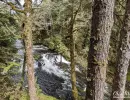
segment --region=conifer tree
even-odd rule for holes
[[[128,69],[130,57],[130,0],[127,0],[126,5],[126,9],[124,18],[123,22],[123,26],[121,31],[120,34],[120,39],[118,53],[117,60],[117,64],[116,68],[115,75],[113,82],[114,82],[112,96],[112,100],[124,100],[124,96],[125,88],[126,80]]]
[[[108,56],[109,46],[111,31],[113,24],[114,20],[113,20],[114,2],[116,1],[112,0],[94,0],[93,8],[92,13],[92,25],[91,29],[90,44],[88,58],[87,78],[87,83],[86,96],[86,100],[104,100],[104,90],[106,75],[106,69],[108,62]]]

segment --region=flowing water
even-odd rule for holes
[[[38,59],[36,60],[35,61],[34,65],[35,71],[35,75],[37,79],[37,82],[39,85],[44,94],[50,95],[55,97],[59,99],[66,100],[72,100],[71,86],[70,75],[70,62],[68,61],[62,56],[55,52],[50,50],[46,47],[41,45],[34,45],[33,48],[33,53],[34,55],[38,55]],[[84,71],[85,69],[78,64],[76,65],[77,81],[77,86],[79,91],[79,95],[81,96],[85,96],[85,75]],[[18,55],[20,56],[20,60],[21,66],[23,63],[24,53],[23,46],[20,40],[17,40],[15,46],[16,46],[18,50]],[[21,72],[22,70],[22,66],[20,70]]]

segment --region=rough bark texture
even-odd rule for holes
[[[38,100],[36,94],[35,82],[34,69],[34,64],[32,50],[32,24],[31,20],[32,22],[31,16],[31,12],[32,8],[31,10],[32,1],[30,0],[25,0],[25,14],[24,29],[24,34],[25,48],[26,60],[27,70],[28,84],[29,92],[30,100]]]
[[[113,83],[114,81],[112,96],[112,100],[124,100],[125,85],[126,83],[127,72],[129,64],[130,56],[130,0],[127,0],[126,7],[126,11],[124,19],[124,23],[123,27],[121,31],[120,40],[118,52],[118,58],[117,58],[118,60],[116,68],[115,77]]]
[[[106,68],[108,63],[108,59],[109,45],[111,31],[113,24],[114,19],[113,21],[114,2],[116,1],[112,0],[94,0],[93,10],[92,21],[91,34],[90,41],[90,45],[88,57],[88,61],[87,76],[87,81],[86,96],[86,100],[104,100],[104,88],[106,76]]]

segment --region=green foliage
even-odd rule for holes
[[[130,68],[128,71],[127,77],[127,81],[130,82]]]
[[[8,100],[29,100],[29,96],[28,93],[26,89],[21,89],[22,84],[20,82],[18,85],[17,83],[15,87],[12,87],[12,91],[10,92],[5,93],[6,95],[6,99],[7,97],[8,96]],[[37,95],[39,99],[40,100],[57,100],[57,99],[51,96],[45,95],[43,94],[41,89],[40,89],[38,85],[37,86]],[[1,99],[3,100],[3,98]],[[8,95],[7,95],[7,94],[8,94]]]
[[[57,99],[51,96],[45,95],[43,94],[41,89],[40,89],[38,85],[37,86],[37,95],[39,99],[40,100],[57,100]],[[22,91],[21,96],[19,100],[29,100],[29,96],[27,92],[28,91],[23,90],[25,91]],[[11,99],[10,98],[10,100],[11,100]],[[14,100],[14,99],[13,98],[13,100]]]
[[[58,100],[56,98],[42,94],[41,92],[38,96],[39,98],[39,100]]]
[[[70,34],[68,31],[68,29],[70,25],[70,21],[72,13],[70,9],[71,7],[72,9],[72,5],[71,1],[67,0],[59,0],[53,1],[49,0],[45,0],[39,8],[34,10],[37,14],[34,13],[33,17],[34,17],[33,25],[34,35],[34,43],[42,43],[51,49],[56,51],[60,54],[62,54],[65,58],[69,59],[70,57],[69,50],[70,38]],[[91,23],[91,11],[92,1],[90,0],[83,0],[82,3],[81,7],[78,12],[74,23],[74,31],[73,29],[75,40],[75,49],[76,59],[76,63],[80,63],[81,65],[86,67],[87,55],[89,44],[89,38]],[[74,6],[73,4],[74,11],[74,15],[80,3],[80,0],[74,0]],[[52,30],[48,30],[48,25],[50,25],[51,29]]]
[[[38,96],[39,100],[58,100],[56,98],[49,96],[45,95],[42,93],[38,94]],[[19,100],[29,100],[29,95],[28,97],[27,92],[23,92]],[[11,99],[10,98],[10,100],[11,100]],[[14,99],[13,98],[13,100],[14,100]]]
[[[9,100],[9,98],[13,98],[14,97],[18,99],[19,98],[20,90],[19,92],[21,85],[19,84],[17,85],[12,82],[10,78],[10,75],[8,74],[4,75],[0,74],[0,90],[1,88],[0,95],[0,100]],[[10,100],[14,100],[16,99],[12,99]]]
[[[34,8],[33,19],[33,35],[34,43],[42,43],[51,49],[57,52],[62,55],[69,60],[70,56],[69,52],[70,36],[70,32],[69,34],[68,29],[70,26],[70,19],[72,14],[71,10],[72,6],[72,3],[68,0],[43,0],[42,6],[41,4],[38,9]],[[15,47],[14,46],[15,41],[17,38],[16,33],[18,33],[18,24],[16,18],[15,20],[15,16],[10,14],[9,9],[6,5],[0,3],[0,67],[0,90],[1,88],[0,96],[0,100],[5,100],[3,99],[12,100],[16,100],[20,98],[20,100],[29,100],[29,98],[28,94],[26,90],[20,90],[21,85],[17,84],[16,86],[12,83],[10,79],[10,75],[8,72],[11,70],[15,72],[18,72],[11,69],[15,66],[19,66],[20,65],[12,61],[14,56],[17,51]],[[87,67],[87,54],[89,46],[89,42],[91,26],[91,14],[92,0],[83,0],[83,2],[79,11],[77,14],[74,24],[74,30],[73,30],[75,41],[75,57],[76,63],[78,63],[83,66]],[[112,83],[112,80],[116,65],[117,58],[117,54],[119,38],[120,34],[119,33],[121,29],[123,23],[123,19],[125,4],[125,0],[117,0],[116,2],[114,15],[115,21],[114,26],[112,32],[110,43],[109,64],[107,79],[107,82]],[[38,91],[37,93],[40,100],[56,100],[56,99],[50,96],[44,95],[38,86]],[[74,4],[73,7],[74,11],[74,15],[79,5],[80,0],[74,0]],[[34,55],[35,60],[39,60],[39,55]],[[130,73],[129,71],[127,78],[128,81],[130,81]],[[6,75],[2,75],[1,72],[6,73]],[[98,49],[96,46],[94,49]],[[49,26],[50,24],[50,28],[49,30]],[[78,90],[81,91],[83,90]]]
[[[18,66],[20,65],[14,62],[13,61],[15,55],[17,51],[17,50],[14,45],[14,44],[16,40],[15,34],[17,31],[18,26],[16,21],[13,15],[10,14],[10,11],[8,6],[3,3],[0,2],[0,90],[1,88],[0,95],[0,100],[9,100],[11,94],[12,95],[16,96],[15,94],[18,88],[18,87],[14,85],[15,84],[11,81],[10,77],[11,79],[10,71],[15,67],[13,66]]]
[[[60,54],[62,54],[65,58],[69,58],[69,54],[68,49],[62,41],[62,37],[60,35],[56,35],[56,36],[51,37],[44,40],[44,45],[46,45],[51,49],[56,51]]]
[[[12,72],[13,74],[15,73],[10,71],[13,69],[15,69],[13,68],[20,65],[14,62],[9,62],[7,66],[0,66],[0,90],[1,88],[0,95],[0,100],[8,100],[6,99],[10,100],[8,99],[14,97],[12,96],[17,97],[16,93],[17,94],[19,94],[19,90],[21,87],[21,85],[19,84],[15,85],[13,81],[11,80],[11,76]],[[13,100],[15,99],[10,99]]]
[[[34,54],[34,59],[37,60],[41,57],[40,56],[39,54]]]
[[[16,39],[14,34],[15,34],[17,30],[17,26],[18,27],[16,22],[13,16],[11,15],[10,14],[9,10],[7,6],[3,4],[2,6],[1,4],[0,13],[0,65],[5,64],[7,65],[7,62],[11,60],[14,54],[15,52],[16,54],[16,48],[14,47],[14,43]]]
[[[1,69],[2,67],[3,71],[2,73],[4,73],[4,74],[8,72],[9,70],[15,66],[21,66],[17,63],[13,62],[8,62],[9,65],[7,66],[0,66]]]

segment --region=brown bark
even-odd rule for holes
[[[113,24],[113,18],[114,4],[115,0],[94,0],[92,20],[91,35],[90,40],[90,44],[88,56],[88,60],[87,77],[87,81],[86,96],[86,100],[104,100],[104,88],[106,76],[106,69],[108,62],[109,44],[110,39],[111,31]]]
[[[124,98],[125,87],[127,74],[129,64],[130,56],[130,0],[127,0],[126,6],[126,10],[124,18],[124,22],[123,27],[120,33],[121,33],[120,38],[119,48],[118,51],[119,49],[118,53],[117,64],[116,68],[115,77],[113,83],[114,81],[112,96],[112,100],[123,100]]]
[[[25,16],[24,27],[24,36],[25,48],[26,60],[27,70],[28,84],[29,92],[30,100],[39,100],[37,99],[36,90],[35,83],[34,68],[33,54],[32,51],[32,24],[31,13],[32,9],[31,4],[32,6],[32,1],[30,0],[25,0],[25,10],[24,8],[25,12]]]

